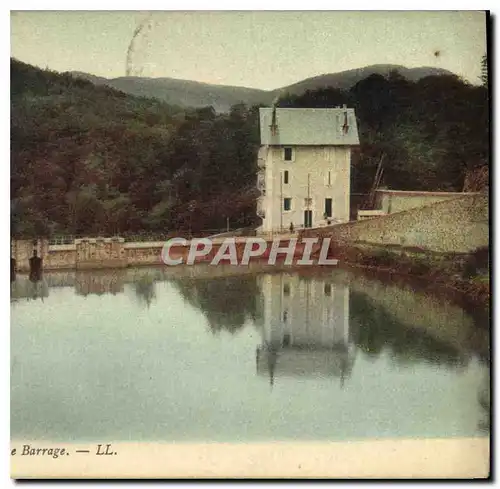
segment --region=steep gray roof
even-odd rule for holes
[[[274,136],[271,130],[273,108],[260,108],[260,137],[262,145],[359,145],[358,131],[354,109],[345,108],[317,109],[289,108],[276,108],[276,120],[277,130]],[[343,128],[345,121],[345,114],[347,114],[347,133]]]

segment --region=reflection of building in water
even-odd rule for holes
[[[44,274],[44,278],[50,288],[71,287],[75,287],[75,279],[76,271],[71,271],[66,270],[62,271],[53,271]]]
[[[261,277],[261,287],[264,297],[264,316],[263,343],[257,350],[257,374],[262,375],[269,375],[272,384],[276,377],[289,376],[338,376],[343,381],[350,373],[353,363],[354,345],[350,342],[349,329],[349,286],[334,283],[328,279],[306,279],[293,275],[266,275]]]
[[[28,276],[24,275],[25,276],[18,276],[14,282],[11,282],[11,300],[28,299],[40,299],[42,300],[49,296],[49,287],[46,281],[42,274],[39,280],[30,280]]]
[[[111,294],[116,294],[124,291],[124,275],[123,270],[116,270],[112,272],[91,271],[79,272],[76,273],[75,288],[76,294],[81,295],[98,294],[98,295],[110,293]]]
[[[155,281],[153,276],[149,275],[144,275],[134,282],[134,288],[136,296],[139,302],[145,304],[149,308],[155,299],[156,298]]]

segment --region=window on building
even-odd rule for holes
[[[285,147],[284,150],[284,160],[287,161],[292,161],[293,157],[293,149],[290,147]]]
[[[283,295],[288,297],[289,295],[290,297],[290,285],[287,283],[286,282],[283,286]]]
[[[327,283],[325,284],[324,285],[324,295],[327,296],[331,296],[331,284]]]
[[[288,184],[289,182],[289,174],[288,170],[285,170],[284,173],[284,181],[283,179],[284,184]]]
[[[330,186],[331,186],[332,182],[331,184],[331,171],[328,171],[327,178],[327,185]]]
[[[325,201],[325,211],[324,213],[326,218],[332,217],[332,199],[330,198],[326,198]]]
[[[283,209],[286,211],[290,211],[291,209],[291,198],[284,198],[283,205]]]

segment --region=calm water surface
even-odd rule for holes
[[[471,316],[458,306],[420,292],[341,271],[294,271],[211,278],[191,266],[189,272],[170,273],[155,269],[130,269],[118,271],[46,273],[41,282],[35,283],[20,275],[11,286],[11,437],[16,440],[85,441],[190,441],[349,440],[370,438],[479,436],[489,434],[489,352],[487,319]],[[218,275],[225,273],[223,267],[216,267]]]

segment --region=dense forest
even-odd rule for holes
[[[67,234],[107,235],[145,232],[166,233],[176,229],[197,231],[224,228],[229,217],[231,227],[250,225],[255,221],[255,163],[258,146],[258,110],[239,106],[233,107],[229,114],[217,115],[212,108],[192,110],[173,107],[154,99],[138,98],[64,74],[51,73],[11,60],[11,199],[13,232],[17,236]]]
[[[355,108],[359,128],[360,146],[352,165],[352,192],[365,192],[370,189],[378,163],[382,161],[384,172],[383,184],[389,188],[403,190],[438,190],[447,191],[480,190],[488,184],[489,148],[489,116],[488,93],[486,86],[473,86],[452,75],[429,76],[415,82],[408,81],[396,72],[391,72],[388,77],[374,74],[359,82],[348,91],[325,89],[306,93],[300,96],[283,96],[278,105],[289,107],[331,107],[345,105]]]
[[[12,235],[23,236],[68,234],[75,235],[127,235],[141,233],[165,234],[174,232],[197,233],[224,229],[228,221],[231,228],[256,225],[259,221],[255,214],[257,155],[259,143],[258,106],[234,105],[227,114],[219,114],[211,107],[192,109],[172,106],[158,100],[131,96],[105,86],[98,86],[68,73],[62,74],[41,70],[11,59],[11,195]],[[352,192],[363,193],[370,189],[377,165],[382,158],[384,169],[383,185],[398,189],[449,190],[455,191],[484,189],[488,182],[489,152],[488,92],[486,86],[472,86],[452,75],[429,76],[417,81],[409,81],[394,72],[387,76],[372,75],[354,85],[350,90],[326,89],[308,91],[301,95],[282,95],[277,105],[285,107],[333,107],[344,104],[356,108],[361,144],[352,162]]]

